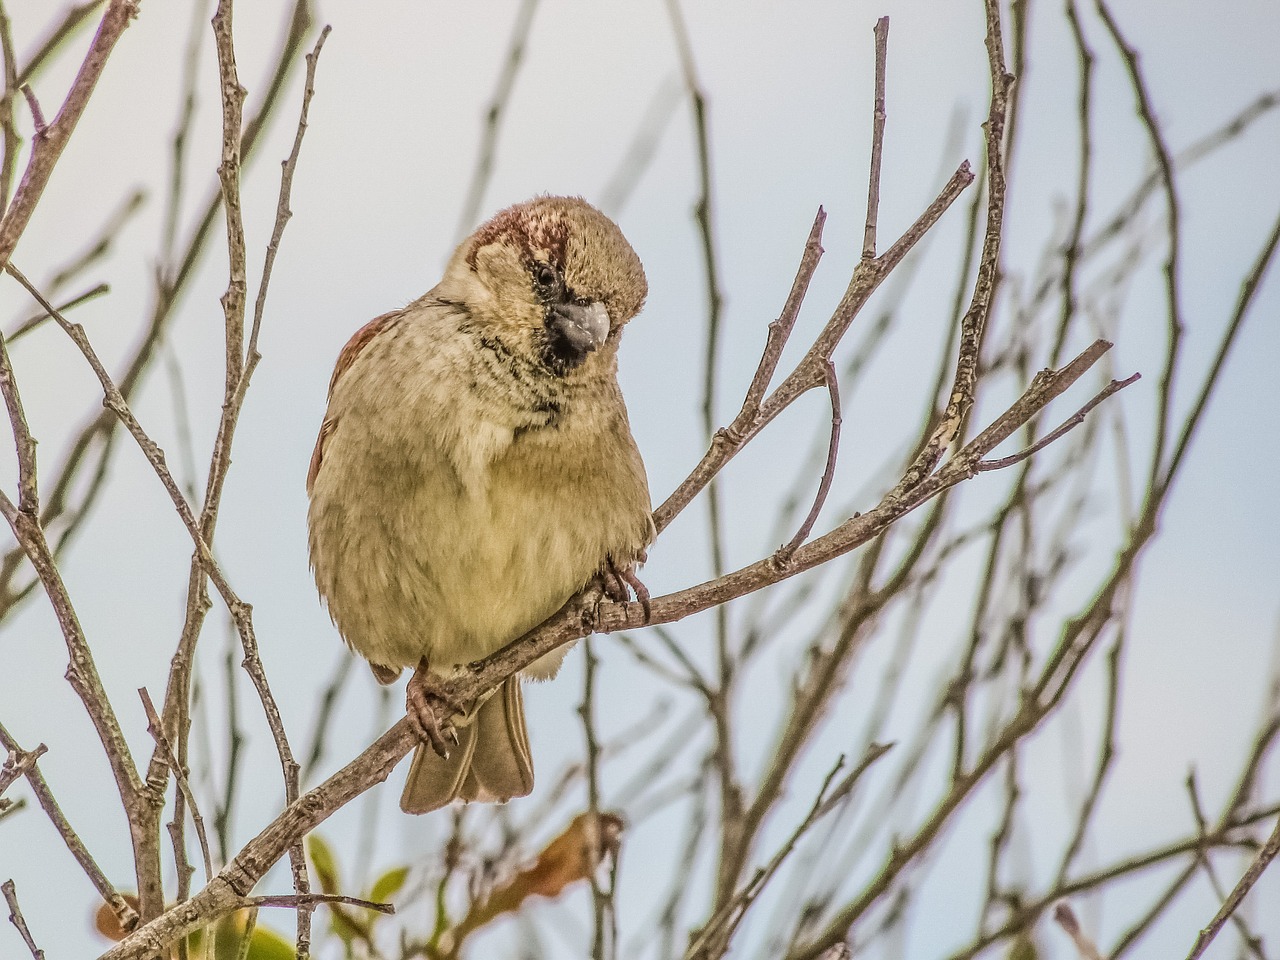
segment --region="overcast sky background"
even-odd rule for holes
[[[263,357],[243,414],[217,542],[225,572],[253,609],[265,665],[300,753],[323,686],[345,651],[317,600],[306,563],[304,479],[334,357],[356,327],[432,287],[450,250],[516,3],[322,2],[316,24],[331,23],[261,341]],[[988,84],[979,2],[689,3],[686,16],[708,102],[725,307],[720,421],[732,415],[788,287],[816,207],[828,209],[824,259],[794,341],[805,344],[839,296],[861,246],[870,122],[872,27],[880,14],[892,16],[881,226],[882,246],[908,225],[963,157],[979,164]],[[1121,755],[1098,847],[1135,850],[1192,829],[1183,780],[1193,764],[1208,808],[1221,802],[1256,724],[1276,647],[1280,550],[1276,447],[1280,432],[1280,279],[1268,277],[1145,565],[1125,680]],[[130,351],[149,307],[165,174],[192,5],[148,0],[117,48],[14,260],[37,281],[79,248],[135,184],[149,189],[149,201],[90,280],[109,279],[113,293],[77,311],[101,355],[115,365]],[[600,203],[646,109],[679,72],[664,4],[542,0],[481,215],[541,192],[580,194]],[[691,211],[697,190],[690,112],[681,104],[618,221],[647,266],[651,297],[623,343],[621,380],[658,503],[701,455],[702,267]],[[138,755],[150,753],[136,687],[160,696],[183,611],[190,541],[135,446],[118,441],[110,489],[62,568],[105,681]],[[1188,144],[1279,81],[1280,3],[1256,0],[1210,14],[1198,2],[1116,3],[1115,10],[1142,59],[1171,146]],[[0,632],[0,718],[24,745],[49,744],[41,766],[70,818],[111,878],[127,888],[133,866],[108,771],[80,704],[62,677],[66,652],[42,594]],[[1185,304],[1192,369],[1202,368],[1279,204],[1280,116],[1266,116],[1244,139],[1186,176]],[[906,305],[912,319],[845,406],[845,451],[832,505],[876,488],[878,466],[903,447],[943,338],[963,216],[957,207],[938,228]],[[1033,3],[1025,137],[1016,160],[1005,258],[1014,282],[1032,270],[1075,172],[1075,61],[1058,4]],[[36,809],[0,824],[0,875],[15,877],[29,925],[50,958],[90,956],[103,946],[88,927],[94,893]],[[772,550],[770,508],[826,414],[817,397],[807,399],[727,473],[730,566]],[[49,327],[13,348],[17,376],[48,476],[67,435],[99,401],[96,382],[64,336]],[[171,330],[189,394],[200,486],[221,398],[223,254],[217,238]],[[1099,52],[1097,210],[1123,198],[1150,156],[1122,72],[1095,16],[1085,26]],[[1165,319],[1156,257],[1134,285],[1114,352],[1115,369],[1149,376],[1119,398],[1139,421],[1152,400]],[[526,694],[540,784],[579,748],[580,655],[556,683]],[[244,183],[252,291],[275,209],[279,165],[292,140],[302,72]],[[656,595],[706,578],[703,511],[695,504],[654,550],[644,578]],[[279,773],[248,685],[241,687],[242,717],[253,744],[238,838],[249,838],[279,808]],[[255,103],[288,3],[242,1],[235,17],[241,78]],[[190,149],[191,216],[212,186],[218,139],[215,59],[204,28],[198,120]],[[647,713],[656,689],[631,659],[604,640],[606,729],[619,731]],[[621,893],[623,938],[648,916],[646,857],[676,843],[660,817],[629,835]],[[353,755],[390,721],[363,671],[345,699],[325,773]],[[434,851],[439,824],[394,812],[402,772],[373,796],[383,809],[378,862]],[[911,957],[946,955],[972,918],[971,890],[913,926]],[[134,408],[180,466],[172,391],[157,365]],[[1183,955],[1216,904],[1200,888],[1165,939],[1151,941],[1140,955]],[[19,51],[29,51],[58,6],[47,0],[7,2]],[[1100,656],[1081,680],[1072,723],[1091,731],[1101,690]],[[80,59],[70,50],[36,88],[47,112],[54,111]],[[321,831],[350,857],[359,823],[351,809]],[[786,674],[754,677],[744,695],[776,709]],[[699,660],[707,654],[710,617],[694,618],[677,634]],[[216,602],[202,650],[212,675],[226,645]],[[0,283],[4,322],[31,312],[24,292]],[[1089,916],[1113,937],[1127,916],[1118,904]],[[981,881],[953,864],[941,874],[959,890]],[[834,745],[804,769],[818,779],[840,747]],[[13,456],[5,441],[3,482],[13,495]],[[0,954],[17,957],[21,946],[6,926]],[[926,655],[919,668],[922,686],[937,673]],[[1048,936],[1056,957],[1071,955],[1061,936]],[[283,893],[288,879],[276,872],[264,888]],[[1280,885],[1272,876],[1262,892],[1275,905]],[[1261,930],[1280,937],[1280,910]],[[797,785],[798,811],[813,788]],[[289,930],[285,913],[263,921]],[[1235,949],[1225,933],[1214,956]]]

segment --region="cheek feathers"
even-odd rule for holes
[[[527,268],[514,250],[507,245],[491,244],[473,252],[475,263],[465,295],[465,307],[472,317],[483,325],[503,329],[509,334],[516,331],[531,333],[542,330],[545,320],[545,309],[535,296]]]

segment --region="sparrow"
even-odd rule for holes
[[[554,613],[595,577],[615,599],[628,599],[626,584],[647,607],[648,595],[634,573],[655,536],[647,479],[617,380],[617,354],[622,330],[643,306],[648,287],[641,261],[615,223],[581,198],[544,196],[501,210],[456,248],[438,285],[407,306],[376,318],[357,331],[339,354],[307,479],[310,560],[319,592],[346,644],[368,661],[377,680],[391,684],[405,667],[415,670],[405,692],[408,714],[420,735],[400,805],[408,813],[426,813],[456,800],[500,802],[531,793],[534,780],[519,677],[511,677],[484,702],[465,707],[448,701],[447,679],[457,668],[497,651]],[[551,679],[568,649],[561,647],[525,668],[523,678]],[[439,717],[441,700],[460,715]]]

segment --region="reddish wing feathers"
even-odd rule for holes
[[[328,387],[328,398],[332,398],[333,392],[340,378],[353,363],[361,351],[381,332],[400,316],[400,311],[394,311],[382,315],[362,326],[350,339],[340,352]],[[322,463],[324,443],[336,424],[335,420],[327,418],[322,423],[310,463],[306,483],[307,492],[310,493]]]
[[[322,461],[324,444],[336,421],[326,419],[322,423],[310,462],[306,480],[306,488],[308,495],[310,495]]]
[[[400,315],[401,311],[392,311],[375,318],[357,330],[340,352],[330,381],[328,394],[330,398],[340,378],[352,364],[358,355],[368,343]]]

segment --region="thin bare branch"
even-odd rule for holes
[[[206,882],[213,876],[213,870],[211,856],[204,821],[182,765],[179,762],[172,747],[164,733],[162,722],[147,689],[143,687],[138,690],[148,721],[148,729],[163,757],[170,767],[185,804],[189,807],[202,855]]]
[[[644,174],[649,168],[667,129],[683,97],[684,85],[678,76],[670,73],[656,89],[631,141],[612,175],[600,192],[600,208],[616,220],[629,201]]]
[[[826,462],[815,499],[809,512],[796,534],[776,555],[778,562],[785,565],[798,547],[807,540],[827,499],[836,469],[842,420],[838,378],[833,364],[829,360],[826,365],[826,382],[831,404],[831,421],[829,445]]]
[[[1149,89],[1142,72],[1137,52],[1129,43],[1105,0],[1095,0],[1095,7],[1121,56],[1134,94],[1137,111],[1148,137],[1159,175],[1166,208],[1168,250],[1164,266],[1167,331],[1165,357],[1158,384],[1156,426],[1149,475],[1152,485],[1165,470],[1165,448],[1170,439],[1174,387],[1181,353],[1180,348],[1185,326],[1182,316],[1181,274],[1182,227],[1180,198],[1175,180],[1174,161],[1155,113]]]
[[[110,286],[106,283],[101,283],[65,301],[58,306],[58,310],[64,313],[110,292]],[[42,312],[32,316],[18,325],[11,334],[5,337],[6,342],[11,344],[41,326],[53,316],[47,312]]]
[[[106,0],[89,0],[68,8],[61,21],[52,27],[29,58],[17,76],[17,85],[27,84],[48,63],[52,54],[88,21],[90,15],[97,9],[103,6]]]
[[[130,930],[137,924],[138,914],[116,890],[86,848],[79,836],[67,820],[36,763],[45,750],[43,743],[31,752],[23,751],[7,730],[0,723],[0,744],[12,755],[30,760],[22,771],[35,798],[94,887],[113,911],[122,929]]]
[[[244,373],[238,385],[237,400],[241,405],[253,371],[260,359],[258,343],[271,276],[284,230],[292,215],[290,204],[292,186],[306,129],[310,104],[315,92],[314,85],[319,55],[332,28],[327,24],[322,30],[312,50],[306,57],[307,64],[301,110],[290,155],[282,162],[282,174],[275,222],[267,247],[257,295],[255,299],[252,324],[248,345]]]
[[[998,281],[1005,206],[1004,139],[1009,93],[1014,78],[1006,71],[999,4],[994,0],[986,0],[986,43],[991,84],[991,100],[985,127],[987,155],[987,217],[982,249],[970,305],[961,322],[956,369],[950,396],[939,422],[899,484],[898,493],[904,493],[932,473],[945,451],[959,435],[973,404],[978,375],[981,348]]]
[[[0,212],[7,206],[21,143],[21,138],[15,121],[14,106],[20,85],[17,70],[17,62],[12,35],[12,26],[4,3],[0,0],[0,49],[4,62],[4,89],[0,101],[0,131],[3,137],[3,155],[0,159]]]
[[[80,117],[83,113],[114,46],[138,11],[139,0],[111,0],[99,26],[97,34],[66,97],[52,122],[45,126],[33,145],[27,168],[15,193],[0,222],[0,266],[6,265],[34,212],[44,188]]]
[[[823,208],[819,207],[804,248],[796,276],[779,317],[769,324],[766,344],[756,371],[749,386],[739,413],[725,430],[730,440],[745,441],[747,431],[759,414],[761,404],[795,324],[811,281],[823,252],[821,241],[827,214]],[[659,524],[660,531],[666,524]]]
[[[1083,422],[1088,414],[1099,404],[1120,390],[1141,379],[1141,373],[1135,373],[1129,377],[1119,381],[1113,380],[1089,401],[1058,427],[1051,431],[1031,446],[1015,454],[995,460],[984,460],[975,465],[975,469],[981,472],[1003,469],[1021,462],[1043,449]]]
[[[205,540],[211,540],[231,459],[231,449],[247,389],[257,359],[256,337],[276,249],[289,215],[289,191],[314,87],[314,73],[319,53],[328,32],[323,31],[308,59],[308,74],[293,152],[283,165],[281,190],[271,242],[268,247],[248,357],[245,353],[245,314],[247,289],[245,236],[241,203],[243,108],[246,92],[239,82],[234,49],[232,0],[219,0],[212,22],[218,61],[222,106],[222,160],[218,170],[226,228],[229,274],[227,288],[221,299],[225,321],[225,371],[224,404],[213,449],[199,529]],[[299,770],[260,659],[249,605],[223,592],[245,652],[244,667],[252,679],[276,747],[284,778],[286,803],[297,799]],[[295,891],[301,898],[310,893],[306,861],[299,836],[288,850]],[[297,912],[296,951],[303,960],[310,954],[311,909],[302,901]],[[198,576],[193,561],[191,578],[197,582],[197,593],[203,590],[203,578]],[[185,709],[185,699],[173,709]],[[207,570],[212,565],[200,557]]]
[[[0,889],[8,905],[10,911],[8,919],[12,923],[27,946],[34,960],[44,960],[45,955],[43,951],[38,948],[30,932],[18,903],[14,881],[10,879],[0,884]]]
[[[34,136],[37,143],[45,138],[48,126],[42,108],[34,91],[29,84],[22,84],[20,90],[26,100],[32,118],[34,129]]]
[[[596,674],[599,664],[590,637],[583,643],[585,656],[583,698],[578,711],[583,727],[585,742],[585,765],[588,802],[587,811],[593,822],[598,822],[602,812],[600,778],[601,749],[596,730],[595,703]],[[593,913],[592,960],[606,960],[616,955],[617,929],[613,886],[603,887],[598,877],[598,863],[593,863],[587,873],[592,895]],[[592,854],[601,854],[605,852],[600,846],[591,847]]]
[[[1267,841],[1254,859],[1213,918],[1206,927],[1202,929],[1188,956],[1188,960],[1198,960],[1213,941],[1221,929],[1239,907],[1246,896],[1280,852],[1280,821],[1278,821]]]
[[[727,952],[731,938],[749,909],[801,840],[817,822],[847,800],[865,772],[891,749],[892,745],[872,744],[857,765],[833,787],[832,783],[845,762],[841,756],[827,775],[809,811],[766,865],[758,870],[748,883],[720,908],[694,940],[686,952],[685,960],[717,960]]]
[[[1162,489],[1167,489],[1183,464],[1192,439],[1200,425],[1213,393],[1221,382],[1221,373],[1246,319],[1249,316],[1262,280],[1270,269],[1280,248],[1280,215],[1278,215],[1270,233],[1261,246],[1256,258],[1241,284],[1241,289],[1212,361],[1204,376],[1194,402],[1184,421],[1169,459],[1167,469],[1162,480]]]
[[[0,392],[3,396],[15,442],[18,470],[19,501],[18,508],[32,523],[38,524],[39,500],[37,473],[36,445],[27,421],[6,343],[0,337]]]
[[[828,359],[859,311],[882,282],[974,179],[966,161],[950,179],[937,197],[896,243],[874,261],[860,263],[832,317],[807,354],[753,415],[736,419],[731,429],[717,431],[707,452],[691,473],[654,512],[655,525],[661,532],[748,442],[802,394],[826,381],[820,365]],[[792,292],[798,291],[797,311],[812,272],[805,259]],[[765,350],[781,352],[783,341],[773,336]],[[759,369],[752,385],[761,382],[762,373]],[[762,359],[761,370],[769,369]],[[818,244],[814,257],[822,250]],[[762,379],[767,386],[769,376]]]
[[[873,260],[876,255],[882,160],[886,113],[886,70],[889,17],[885,16],[878,20],[874,29],[875,45],[875,74],[873,124],[868,198],[862,254],[863,261]]]
[[[320,893],[302,894],[254,896],[247,899],[247,903],[255,907],[280,907],[296,909],[306,906],[316,906],[324,904],[339,904],[359,907],[387,915],[394,915],[396,911],[393,904],[373,901],[345,895]]]

